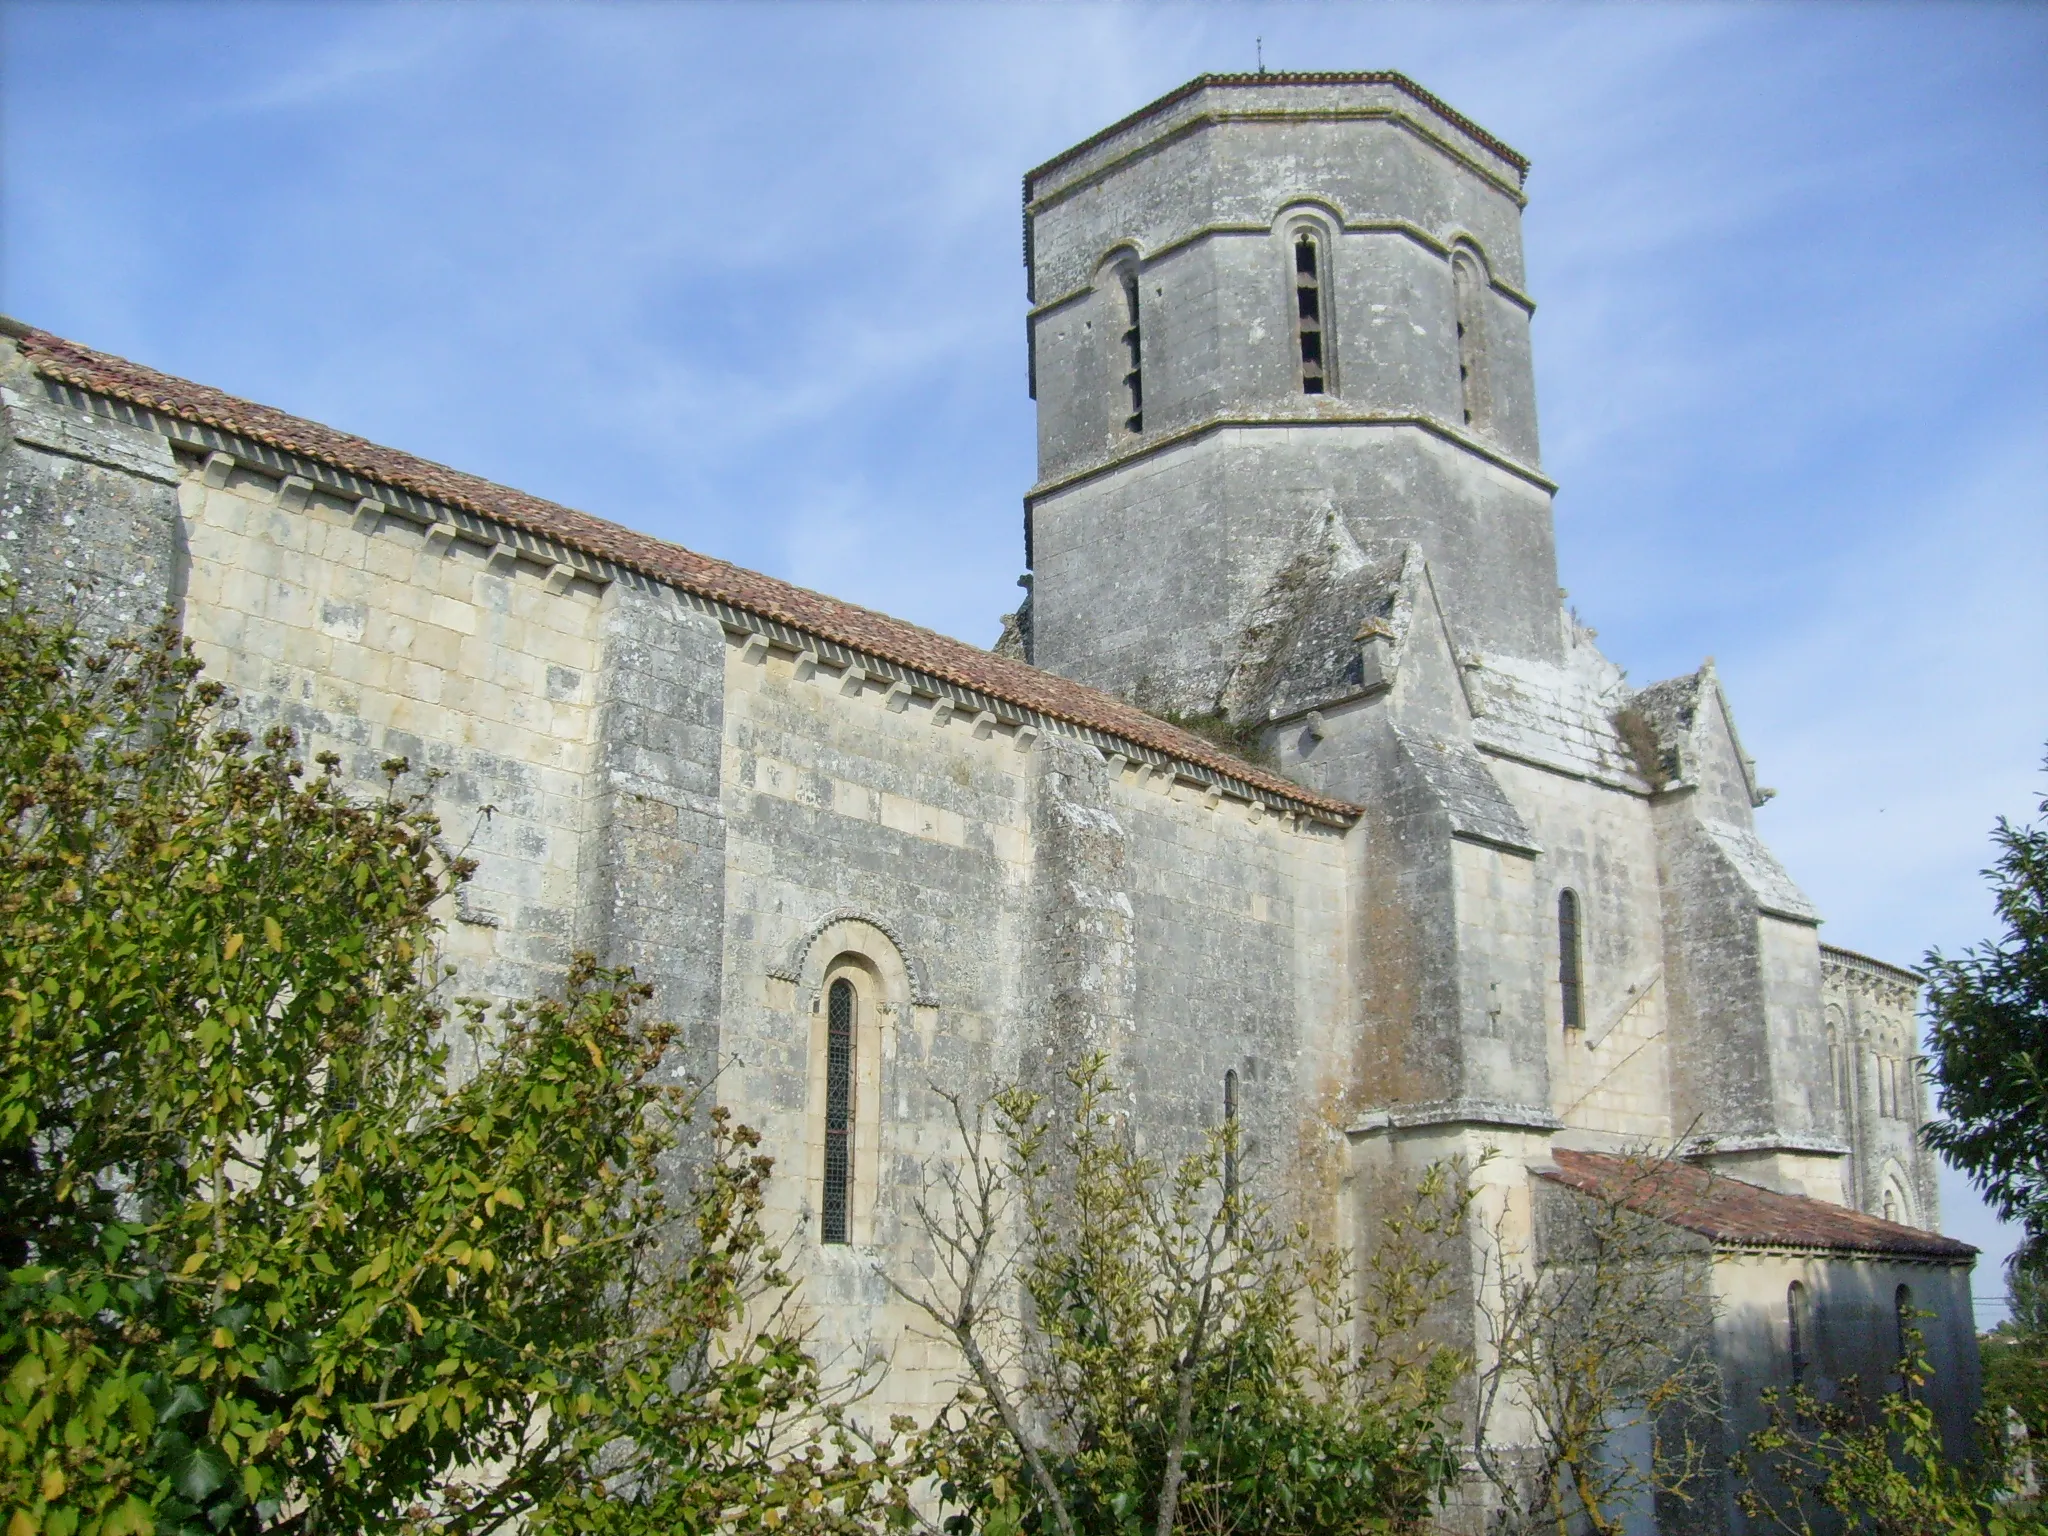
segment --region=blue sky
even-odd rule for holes
[[[1019,173],[1200,71],[1269,68],[1403,70],[1531,157],[1527,248],[1547,470],[1555,478],[1562,579],[1607,650],[1643,684],[1716,658],[1774,801],[1763,830],[1829,917],[1825,938],[1901,962],[1990,932],[1981,870],[1994,817],[2032,812],[2048,725],[2048,8],[1992,5],[462,5],[8,4],[0,12],[0,309],[41,326],[985,644],[1014,599],[1034,441],[1024,371]],[[1982,1207],[1950,1180],[1950,1229],[2005,1251]]]

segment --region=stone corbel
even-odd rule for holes
[[[310,479],[297,475],[287,475],[280,482],[278,494],[279,504],[288,511],[303,511],[309,503],[314,486]]]

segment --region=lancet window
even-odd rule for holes
[[[1294,245],[1294,279],[1296,299],[1296,332],[1300,362],[1300,387],[1304,394],[1314,395],[1326,393],[1325,334],[1326,299],[1322,256],[1316,236],[1305,231],[1297,235]]]
[[[1135,266],[1126,265],[1119,272],[1124,310],[1125,326],[1120,337],[1125,368],[1122,380],[1128,409],[1124,419],[1125,430],[1136,435],[1143,431],[1142,337],[1139,280]]]
[[[1788,1341],[1792,1381],[1795,1386],[1804,1385],[1810,1363],[1809,1352],[1813,1345],[1813,1327],[1809,1296],[1804,1284],[1795,1280],[1789,1285],[1787,1295],[1788,1317]]]
[[[1239,1176],[1237,1131],[1239,1082],[1237,1070],[1231,1069],[1225,1072],[1223,1110],[1228,1138],[1226,1142],[1224,1160],[1224,1191],[1226,1198],[1234,1198],[1238,1192]]]
[[[1487,286],[1485,275],[1475,255],[1461,249],[1452,256],[1452,264],[1462,415],[1465,425],[1483,429],[1491,424],[1492,409],[1485,309]]]
[[[1578,1032],[1585,1027],[1582,978],[1580,901],[1576,891],[1565,889],[1559,893],[1557,910],[1559,959],[1558,976],[1564,1029]]]
[[[856,994],[852,983],[843,977],[832,982],[828,991],[824,1172],[821,1223],[821,1241],[832,1245],[849,1242],[849,1200],[852,1178],[853,1138],[853,1090]]]

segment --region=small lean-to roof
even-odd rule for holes
[[[1978,1251],[1973,1245],[1807,1197],[1778,1192],[1681,1162],[1652,1165],[1621,1156],[1566,1149],[1553,1150],[1554,1169],[1537,1169],[1538,1176],[1597,1198],[1609,1200],[1707,1238],[1720,1247],[1811,1250],[1959,1263],[1968,1262]]]
[[[729,564],[573,509],[152,369],[12,321],[3,328],[39,375],[72,387],[234,435],[526,531],[693,594],[951,684],[1199,766],[1337,821],[1349,822],[1358,808],[1302,787],[1098,690],[900,620]]]

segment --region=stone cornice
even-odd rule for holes
[[[1564,1122],[1550,1110],[1540,1106],[1466,1098],[1458,1098],[1389,1106],[1362,1112],[1346,1130],[1348,1136],[1363,1136],[1411,1129],[1461,1125],[1486,1126],[1548,1134],[1563,1128]]]
[[[1030,227],[1036,215],[1067,200],[1121,170],[1190,135],[1224,124],[1382,122],[1405,132],[1467,170],[1522,208],[1527,200],[1520,184],[1528,162],[1401,76],[1319,77],[1313,84],[1389,84],[1426,103],[1461,131],[1470,132],[1475,142],[1517,167],[1512,180],[1409,110],[1397,105],[1367,104],[1349,106],[1242,108],[1218,107],[1191,113],[1153,136],[1134,143],[1047,191],[1034,195],[1034,186],[1052,171],[1100,147],[1159,112],[1209,86],[1306,83],[1302,77],[1205,77],[1154,103],[1029,172],[1022,179],[1027,253],[1031,244]]]
[[[1912,990],[1916,995],[1926,984],[1925,977],[1909,969],[1891,964],[1860,953],[1824,943],[1820,948],[1824,967],[1832,964],[1846,971],[1860,973],[1878,981]]]
[[[1548,494],[1556,493],[1557,485],[1536,470],[1435,417],[1420,413],[1334,412],[1295,416],[1222,414],[1164,433],[1134,448],[1101,461],[1040,482],[1024,494],[1027,515],[1037,502],[1171,449],[1226,430],[1294,429],[1349,427],[1408,428],[1427,433],[1464,450]]]

